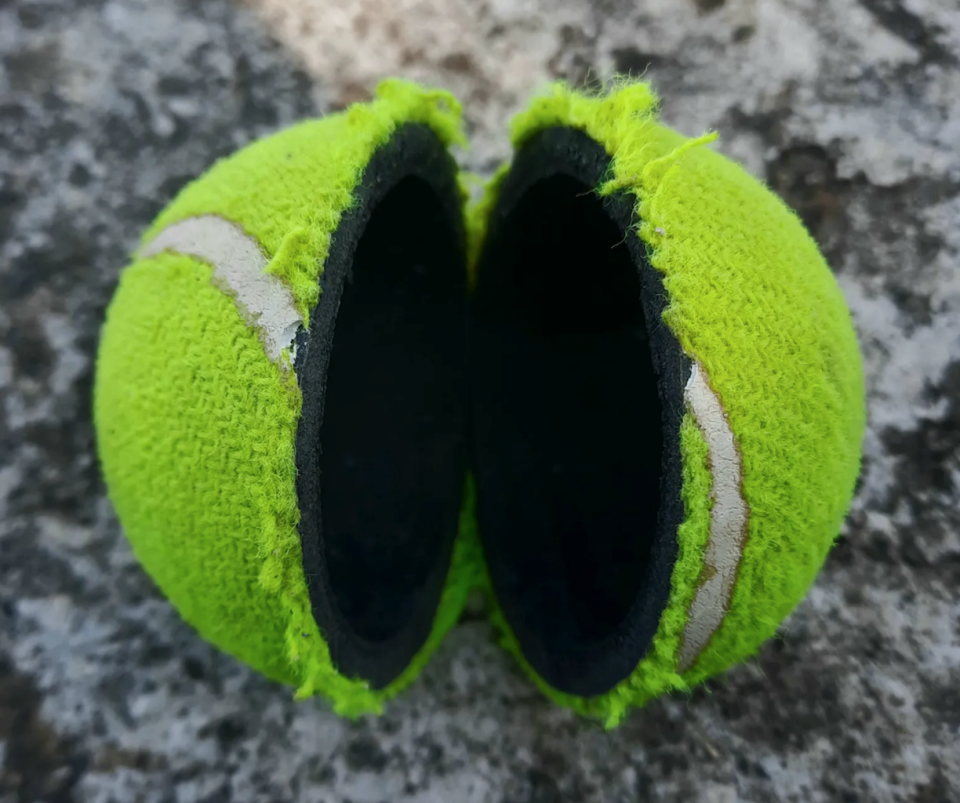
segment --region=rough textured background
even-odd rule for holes
[[[0,766],[0,803],[297,801],[519,803],[651,801],[955,802],[960,798],[960,105],[960,11],[955,0],[650,0],[262,0],[243,11],[221,0],[0,0]],[[687,699],[660,700],[608,735],[547,704],[494,645],[487,624],[476,614],[456,630],[422,679],[384,718],[343,724],[314,702],[302,704],[202,643],[176,616],[134,562],[107,503],[94,459],[89,396],[98,325],[122,264],[140,230],[183,183],[223,153],[288,122],[360,98],[379,75],[398,72],[454,87],[467,101],[477,146],[464,163],[485,172],[506,152],[501,123],[539,81],[556,75],[576,81],[646,70],[664,96],[666,117],[687,134],[717,127],[723,149],[741,159],[798,209],[829,255],[856,316],[867,361],[871,420],[861,492],[840,542],[810,597],[756,661]]]

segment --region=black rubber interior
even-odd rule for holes
[[[304,563],[314,614],[329,645],[332,660],[342,674],[364,678],[375,688],[386,686],[402,672],[429,635],[447,571],[457,529],[467,465],[467,292],[464,236],[456,165],[436,136],[426,127],[408,124],[376,153],[364,173],[357,204],[344,216],[336,232],[321,281],[322,294],[308,334],[301,336],[296,365],[305,404],[297,437],[298,484]]]
[[[455,163],[429,128],[407,124],[379,149],[364,172],[356,203],[340,220],[321,279],[322,294],[308,333],[300,334],[295,365],[304,399],[296,446],[304,567],[316,619],[340,672],[384,688],[406,668],[430,633],[452,554],[467,471],[476,478],[478,526],[495,593],[528,661],[547,682],[565,693],[588,696],[604,693],[630,674],[648,650],[666,605],[682,515],[679,434],[687,364],[680,347],[660,322],[666,295],[633,228],[637,223],[632,196],[600,197],[595,191],[611,167],[607,152],[584,133],[567,127],[543,131],[518,150],[490,218],[475,291],[468,301],[462,211]]]
[[[496,595],[528,661],[546,681],[561,691],[588,697],[606,692],[632,672],[650,645],[668,598],[670,574],[676,558],[676,531],[681,519],[679,432],[684,371],[682,351],[659,321],[665,296],[657,272],[650,267],[638,237],[628,231],[636,222],[632,197],[601,198],[596,191],[611,163],[602,147],[580,131],[560,127],[539,134],[517,153],[491,218],[472,305],[471,401],[473,461],[478,497],[478,524]]]

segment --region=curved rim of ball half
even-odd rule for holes
[[[322,291],[310,331],[299,334],[295,365],[303,397],[303,411],[297,435],[298,490],[303,557],[314,613],[341,674],[365,678],[373,689],[384,689],[400,676],[428,639],[442,595],[459,526],[466,471],[467,278],[466,243],[456,165],[441,140],[426,126],[406,123],[369,161],[352,207],[340,221],[321,279]]]
[[[450,94],[391,79],[379,85],[375,101],[270,136],[222,162],[182,194],[145,236],[141,258],[166,250],[189,254],[214,265],[214,280],[235,299],[239,313],[255,328],[300,414],[295,435],[297,544],[265,528],[253,548],[263,561],[260,581],[291,610],[286,635],[291,671],[301,698],[317,693],[332,699],[336,712],[349,716],[381,711],[382,703],[410,684],[465,606],[469,583],[469,547],[460,535],[469,524],[466,478],[466,382],[467,270],[462,188],[450,145],[464,144],[458,104]]]
[[[707,146],[716,136],[687,139],[658,124],[658,100],[647,84],[624,82],[607,95],[587,96],[556,85],[513,121],[514,159],[502,168],[470,215],[476,249],[472,266],[472,409],[478,529],[496,625],[506,646],[545,693],[557,702],[614,727],[628,711],[667,691],[683,690],[755,652],[803,595],[821,566],[851,499],[863,430],[863,390],[859,354],[845,304],[819,252],[793,215],[765,188]],[[812,483],[831,495],[811,513],[810,537],[790,531],[796,509],[784,509],[784,522],[771,521],[770,496],[783,492],[757,481],[756,458],[780,447],[752,431],[737,392],[791,392],[794,376],[780,383],[761,355],[757,369],[772,374],[753,387],[727,365],[728,355],[770,348],[781,359],[792,346],[765,322],[755,331],[758,343],[730,343],[724,309],[736,289],[723,287],[738,265],[722,242],[705,258],[689,247],[693,204],[670,194],[687,191],[709,212],[722,212],[727,199],[710,199],[703,171],[716,171],[748,201],[762,202],[759,224],[773,225],[799,253],[797,271],[812,271],[810,297],[799,302],[815,328],[818,304],[834,315],[828,334],[838,338],[814,356],[843,389],[826,388],[828,404],[843,421],[801,445],[816,454],[818,436],[832,439],[839,452],[823,466],[829,481]],[[773,551],[787,561],[792,547],[807,553],[786,573],[752,566]],[[698,319],[696,305],[719,289],[719,303]],[[761,292],[782,292],[775,277]],[[782,578],[783,598],[768,588]],[[783,545],[770,535],[783,523]],[[687,159],[701,170],[685,174]],[[701,286],[688,279],[702,269]]]

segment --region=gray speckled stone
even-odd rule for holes
[[[496,94],[496,65],[478,49],[500,37],[537,67],[530,79],[646,70],[663,95],[666,118],[687,134],[717,127],[722,149],[742,160],[799,210],[831,260],[854,312],[866,357],[871,420],[860,492],[843,535],[811,595],[757,659],[691,696],[657,701],[610,735],[547,703],[497,647],[483,618],[473,614],[452,634],[423,677],[383,718],[343,723],[314,700],[303,704],[200,641],[167,604],[135,563],[106,500],[94,457],[89,395],[99,322],[127,254],[145,225],[182,185],[221,154],[355,93],[358,71],[308,77],[297,63],[295,35],[284,52],[254,17],[221,0],[0,0],[0,765],[0,803],[296,801],[519,803],[665,801],[949,803],[960,799],[960,70],[960,13],[954,0],[650,1],[477,0],[456,6],[472,26],[451,51],[417,56],[406,35],[452,49],[450,37],[428,35],[435,18],[386,27],[422,74],[466,91],[478,146],[464,161],[482,171],[507,152],[500,124],[517,97]]]

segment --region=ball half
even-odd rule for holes
[[[471,577],[464,543],[458,539],[466,473],[466,246],[458,172],[447,146],[461,139],[458,104],[448,95],[391,80],[380,87],[376,101],[318,121],[309,121],[255,143],[221,162],[182,192],[151,227],[133,264],[123,272],[103,330],[96,375],[95,412],[100,458],[112,501],[139,560],[186,620],[211,642],[274,679],[296,686],[301,697],[321,693],[344,715],[374,711],[413,679],[464,605]]]
[[[478,522],[498,624],[507,644],[545,692],[558,701],[615,725],[627,710],[672,689],[685,689],[754,654],[806,594],[837,536],[857,482],[865,420],[862,364],[851,317],[835,278],[794,212],[758,181],[708,146],[713,137],[688,140],[658,122],[657,99],[646,84],[626,84],[604,97],[588,97],[557,86],[514,121],[515,154],[474,212],[472,407]]]

